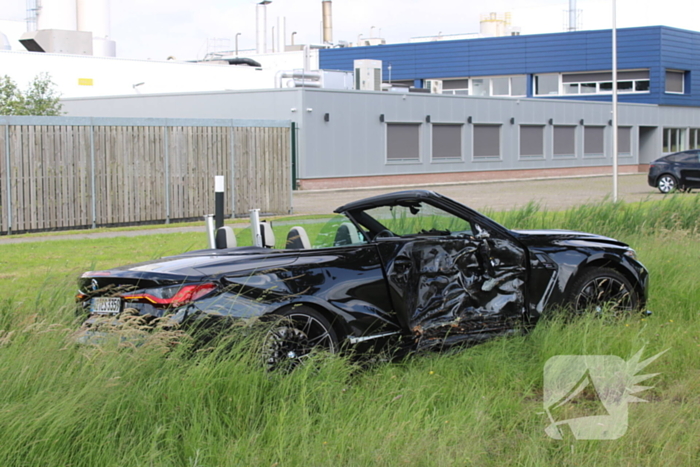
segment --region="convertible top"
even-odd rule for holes
[[[427,190],[405,190],[407,191],[394,192],[375,196],[352,202],[335,209],[334,213],[341,213],[358,210],[362,210],[377,207],[404,203],[409,202],[416,202],[428,199],[445,199],[445,197],[433,191]]]

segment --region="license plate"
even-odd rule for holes
[[[117,315],[121,310],[121,298],[110,298],[98,297],[91,299],[90,312],[96,314]]]

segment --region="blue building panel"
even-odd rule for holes
[[[352,70],[354,59],[373,59],[383,61],[384,80],[388,80],[388,65],[392,66],[391,81],[409,80],[419,83],[426,79],[436,79],[506,75],[527,75],[530,83],[533,75],[550,73],[609,71],[612,67],[612,32],[607,30],[560,33],[385,45],[365,47],[321,49],[319,61],[322,69]],[[700,106],[700,33],[661,26],[618,29],[618,69],[648,69],[650,76],[650,93],[619,94],[619,101],[680,106]],[[666,68],[686,71],[686,86],[683,94],[665,93]],[[547,98],[604,101],[611,101],[611,95],[590,95],[582,96],[558,95]]]

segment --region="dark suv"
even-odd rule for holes
[[[656,187],[663,193],[667,193],[677,190],[689,192],[692,188],[700,188],[700,150],[696,149],[670,154],[653,161],[649,166],[648,181],[649,186]]]

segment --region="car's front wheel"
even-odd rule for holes
[[[675,177],[669,174],[665,174],[658,178],[657,185],[660,192],[665,194],[673,191],[678,188],[678,183]]]
[[[639,306],[639,297],[631,283],[621,274],[613,269],[605,268],[594,268],[584,271],[574,283],[570,293],[570,302],[574,310],[579,313],[587,311],[601,312],[605,309],[616,313],[637,310]]]
[[[338,352],[338,337],[330,323],[321,313],[307,306],[299,306],[279,313],[279,321],[269,332],[266,337],[263,351],[266,367],[269,371],[290,371],[304,363],[315,349],[321,349],[333,353]]]

